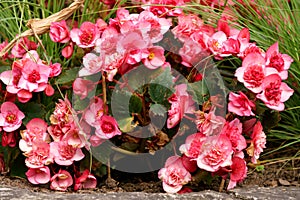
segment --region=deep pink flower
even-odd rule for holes
[[[39,140],[47,142],[50,142],[50,138],[47,132],[47,123],[43,120],[39,118],[33,118],[28,122],[26,126],[26,130],[24,130],[20,131],[21,136],[22,138],[19,142],[19,148],[24,152],[28,152],[32,150],[32,145],[34,141]]]
[[[50,38],[53,42],[66,43],[70,40],[70,33],[65,20],[58,22],[52,22],[50,26],[50,30],[49,34]]]
[[[232,158],[232,162],[230,176],[230,180],[228,185],[227,190],[233,189],[236,185],[237,183],[242,181],[247,175],[247,170],[246,161],[239,157],[235,156]]]
[[[59,172],[52,177],[51,178],[50,180],[51,182],[50,188],[54,190],[61,191],[66,191],[68,187],[69,187],[73,184],[73,180],[72,177],[68,171],[59,169]]]
[[[164,49],[162,47],[158,46],[155,46],[148,49],[149,53],[148,57],[142,60],[145,66],[150,69],[155,69],[162,66],[165,62]]]
[[[86,169],[79,177],[75,177],[75,181],[74,188],[75,191],[82,189],[87,189],[96,188],[97,183],[97,179],[92,175],[88,169]]]
[[[83,22],[80,27],[80,29],[76,28],[74,28],[72,29],[70,34],[72,41],[76,43],[79,47],[84,48],[94,47],[95,46],[95,42],[99,37],[100,39],[100,32],[97,27],[97,25],[90,22]]]
[[[103,115],[99,120],[97,125],[96,126],[96,130],[95,134],[100,138],[105,139],[109,139],[117,135],[121,135],[123,133],[119,130],[117,122],[113,117],[105,115]]]
[[[181,159],[182,161],[183,166],[191,173],[195,172],[198,169],[196,160],[186,156],[187,155],[182,155]]]
[[[38,168],[29,168],[27,172],[26,173],[27,178],[30,183],[35,184],[45,184],[49,182],[50,180],[50,169],[46,166]]]
[[[242,67],[240,67],[236,70],[235,75],[240,82],[244,83],[245,87],[255,93],[260,93],[262,90],[262,83],[265,77],[265,76],[278,73],[277,69],[271,68],[266,68],[265,65],[265,59],[261,54],[255,53],[251,53],[247,55],[247,57],[243,60],[242,65]]]
[[[11,132],[16,130],[20,127],[22,123],[22,119],[26,117],[25,116],[23,112],[21,112],[15,104],[11,102],[5,102],[1,105],[0,112],[1,110],[0,117],[0,125],[3,129],[3,130],[7,132]]]
[[[147,2],[144,8],[145,9],[150,11],[156,15],[159,16],[165,15],[172,16],[178,16],[182,15],[183,12],[181,8],[175,7],[184,5],[184,0],[148,0],[150,1],[145,1]]]
[[[283,80],[288,78],[288,70],[293,60],[289,55],[279,53],[278,41],[271,46],[269,48],[266,52],[266,66],[269,67],[277,69],[277,72],[278,70],[280,76]]]
[[[14,132],[6,133],[8,132],[3,132],[2,136],[1,143],[3,147],[9,146],[10,147],[15,147],[16,145],[17,140],[16,135],[16,133]]]
[[[3,49],[9,44],[7,43],[9,42],[5,41],[1,43],[0,44],[0,53],[2,50]],[[0,58],[4,60],[8,58],[8,53],[5,54]]]
[[[93,81],[89,80],[87,80],[80,78],[76,78],[74,82],[73,83],[73,91],[76,95],[80,96],[80,98],[81,100],[87,97],[89,92],[93,91],[96,85]]]
[[[280,111],[284,110],[284,104],[283,102],[287,101],[293,93],[294,91],[285,83],[281,82],[281,77],[277,74],[272,74],[264,78],[262,85],[263,92],[262,93],[257,95],[257,98],[261,99],[266,105],[268,107],[272,109]]]
[[[22,58],[25,53],[31,50],[36,50],[37,48],[37,44],[33,41],[30,40],[26,37],[22,37],[22,38],[18,40],[18,41],[12,49],[11,51],[11,55],[16,58]]]
[[[181,190],[182,187],[190,181],[191,181],[191,175],[187,169],[183,166],[181,157],[177,156],[173,156],[168,158],[165,164],[164,168],[160,169],[158,173],[158,177],[163,181],[163,189],[168,193],[175,193]]]
[[[73,162],[74,161],[78,161],[84,158],[85,155],[83,153],[81,149],[68,144],[67,141],[61,141],[59,142],[51,142],[50,145],[51,149],[51,153],[54,157],[55,162],[60,165],[67,166],[71,165]]]
[[[231,142],[233,151],[235,152],[239,152],[246,148],[247,147],[246,140],[242,134],[242,123],[236,118],[230,122],[226,122],[221,133],[227,136]]]
[[[232,112],[240,116],[254,116],[254,114],[251,109],[255,109],[255,104],[250,100],[248,98],[244,93],[240,91],[239,94],[236,94],[232,92],[230,92],[229,96],[228,111],[231,112]]]
[[[218,171],[221,167],[226,167],[231,165],[232,164],[231,157],[233,153],[232,146],[230,141],[228,137],[224,135],[221,135],[217,136],[210,136],[202,145],[201,153],[199,155],[197,159],[197,163],[198,167],[205,170],[210,172],[214,172]]]
[[[51,73],[50,71],[49,77],[55,77],[61,74],[62,69],[61,68],[61,64],[59,63],[53,63],[55,64],[50,63],[49,67],[51,68]]]
[[[44,92],[46,95],[47,96],[52,96],[55,92],[54,88],[49,84],[48,83],[44,91]]]
[[[73,48],[74,44],[72,42],[70,43],[62,49],[62,56],[66,58],[67,59],[71,58],[73,54],[74,49]]]
[[[251,144],[247,149],[247,151],[248,155],[252,157],[251,161],[254,163],[258,163],[257,162],[258,157],[259,159],[260,153],[262,153],[264,148],[266,148],[266,136],[264,132],[263,133],[263,128],[260,121],[258,121],[255,125],[253,129],[252,135],[251,136],[251,140],[252,138]]]

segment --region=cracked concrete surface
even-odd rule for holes
[[[149,200],[194,200],[261,200],[300,200],[300,187],[277,187],[271,188],[259,187],[237,188],[226,193],[221,193],[214,191],[209,190],[198,192],[179,195],[177,194],[153,193],[134,192],[114,193],[98,193],[94,192],[90,193],[75,193],[53,192],[35,192],[25,189],[14,187],[8,187],[0,184],[0,200],[20,200],[18,199],[27,200],[43,200],[47,199],[64,200],[82,200],[86,199],[117,200],[142,200],[140,199]]]

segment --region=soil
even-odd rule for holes
[[[236,187],[261,186],[266,187],[287,186],[296,186],[300,188],[300,160],[295,160],[297,161],[283,162],[283,161],[271,164],[265,164],[263,169],[259,170],[249,167],[247,178]],[[104,179],[99,181],[98,188],[91,190],[81,190],[76,192],[83,193],[89,193],[98,192],[102,193],[113,192],[137,192],[158,193],[163,192],[161,181],[157,177],[157,172],[146,173],[142,174],[132,174],[116,171],[112,171],[112,178],[113,180],[108,183]],[[47,192],[54,192],[49,189],[49,185],[37,186],[30,184],[27,180],[19,178],[11,178],[4,176],[0,176],[0,185],[3,185],[15,187],[28,189],[32,191]],[[187,185],[195,192],[207,189],[218,191],[222,179],[218,178],[213,180],[209,185],[204,183]],[[73,193],[72,188],[68,192]],[[228,182],[226,180],[225,187]],[[227,192],[224,189],[223,192]]]

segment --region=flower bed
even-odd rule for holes
[[[110,168],[125,172],[140,173],[158,170],[158,176],[162,181],[162,187],[167,193],[188,192],[188,187],[182,187],[190,182],[199,182],[205,175],[220,176],[223,180],[230,179],[227,189],[231,189],[246,178],[249,163],[256,164],[266,145],[266,136],[262,121],[263,117],[271,112],[276,113],[285,109],[284,103],[293,95],[294,91],[286,82],[289,68],[293,61],[292,57],[279,50],[280,43],[276,42],[264,49],[251,39],[250,29],[244,27],[240,28],[230,10],[236,5],[230,1],[220,5],[213,1],[209,3],[210,8],[217,11],[208,18],[185,9],[190,5],[188,1],[152,1],[146,2],[134,1],[126,4],[118,3],[118,10],[107,13],[109,17],[78,22],[75,14],[73,19],[49,18],[42,32],[36,32],[42,23],[32,23],[32,37],[50,30],[46,35],[48,43],[43,40],[26,37],[20,37],[9,44],[6,40],[0,45],[2,61],[10,66],[0,74],[2,85],[0,124],[2,129],[1,164],[1,171],[7,171],[13,176],[26,176],[31,184],[48,184],[52,190],[66,191],[70,186],[75,190],[97,187],[97,178],[107,175],[111,179]],[[46,51],[49,42],[55,48],[53,56]],[[105,1],[107,8],[112,7],[115,2]],[[87,6],[84,1],[74,1],[82,6]],[[16,169],[18,164],[24,164],[23,168]],[[79,13],[88,12],[82,9]]]

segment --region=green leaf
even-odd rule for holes
[[[73,103],[73,107],[75,110],[79,110],[79,111],[83,110],[88,107],[88,106],[90,102],[90,100],[86,98],[82,100],[81,100],[79,96],[75,95],[73,95],[73,98],[75,98],[74,102],[71,103]]]
[[[132,113],[140,113],[142,110],[142,102],[141,98],[136,95],[132,95],[129,102],[129,112]]]
[[[199,82],[189,83],[188,85],[188,89],[187,87],[188,92],[192,95],[193,100],[199,104],[203,104],[204,102],[208,100],[209,96],[209,93],[205,83],[203,82],[205,81],[197,81]]]
[[[18,106],[23,113],[25,114],[25,118],[23,120],[23,124],[26,125],[31,119],[36,118],[41,118],[43,119],[46,113],[46,110],[45,110],[43,105],[38,103],[32,102],[28,102],[30,103],[23,104],[19,104]]]
[[[133,120],[135,118],[131,117],[126,117],[128,118],[125,118],[117,120],[119,127],[122,132],[128,132],[132,131],[133,127],[134,129]]]
[[[25,157],[21,154],[19,153],[15,160],[13,160],[13,162],[11,164],[10,172],[10,176],[15,177],[27,178],[25,174],[28,169],[25,164]]]
[[[9,66],[0,66],[0,73],[4,72],[5,71],[11,70],[11,67]]]
[[[171,72],[169,68],[166,68],[165,70],[156,77],[150,82],[149,91],[150,98],[156,103],[159,104],[167,105],[168,103],[168,98],[172,95],[174,91],[173,86],[173,78]]]
[[[78,74],[79,69],[80,70],[79,66],[78,68],[73,68],[69,69],[62,73],[56,81],[56,84],[64,84],[72,82],[75,80]]]
[[[154,115],[163,116],[166,114],[167,110],[168,109],[164,106],[160,104],[151,104],[150,107],[150,113],[151,111]]]

